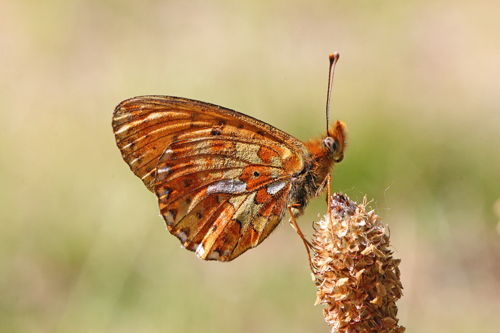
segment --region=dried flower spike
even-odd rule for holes
[[[316,222],[314,236],[312,241],[313,259],[312,257],[313,279],[318,287],[316,304],[325,304],[324,314],[325,320],[333,327],[332,332],[392,332],[397,333],[406,331],[404,327],[398,325],[396,301],[402,296],[402,285],[400,281],[399,259],[393,259],[386,228],[381,223],[381,219],[372,211],[366,213],[366,196],[362,204],[358,205],[343,194],[334,194],[329,203],[330,212],[323,221]]]

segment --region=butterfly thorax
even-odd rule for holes
[[[302,172],[296,177],[294,182],[295,190],[289,204],[296,205],[292,209],[294,216],[301,215],[309,200],[318,197],[324,192],[326,183],[326,178],[336,164],[342,160],[346,145],[347,133],[345,124],[338,120],[335,125],[328,131],[327,135],[307,141],[305,144],[309,152],[309,156],[305,162],[305,166]]]

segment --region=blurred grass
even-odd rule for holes
[[[391,228],[391,240],[400,259],[405,295],[399,303],[401,323],[411,332],[497,332],[500,305],[500,249],[493,204],[499,199],[500,85],[498,2],[492,1],[392,1],[380,2],[276,1],[261,2],[201,1],[6,1],[0,12],[0,96],[3,105],[0,114],[0,273],[0,331],[11,332],[136,332],[256,332],[327,332],[319,306],[314,308],[315,288],[310,279],[302,243],[285,221],[267,242],[229,264],[201,262],[165,231],[153,197],[130,172],[116,149],[110,123],[113,109],[122,99],[143,94],[168,94],[208,101],[250,114],[304,140],[323,133],[328,54],[339,50],[341,57],[334,81],[331,118],[345,121],[349,130],[349,149],[334,175],[334,190],[347,192],[351,198],[374,197],[373,206]],[[299,221],[309,235],[311,222],[327,210],[323,199],[313,202]]]

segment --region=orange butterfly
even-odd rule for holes
[[[157,197],[161,214],[170,233],[179,238],[183,246],[205,260],[229,261],[261,243],[278,225],[288,208],[293,217],[301,215],[310,198],[318,197],[325,188],[332,166],[343,159],[347,132],[345,124],[338,120],[323,137],[303,143],[290,135],[254,118],[235,111],[211,104],[183,98],[166,96],[142,96],[125,100],[116,107],[113,117],[113,128],[117,144],[124,159],[132,170]],[[327,105],[327,122],[333,72],[339,56],[330,54],[330,68]]]

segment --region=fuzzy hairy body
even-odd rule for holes
[[[338,120],[335,125],[328,131],[328,135],[335,138],[341,145],[339,146],[340,150],[336,155],[331,153],[324,144],[325,136],[307,141],[305,145],[309,151],[310,157],[307,161],[302,172],[292,179],[294,190],[290,199],[290,205],[294,205],[292,212],[295,217],[302,215],[309,201],[321,195],[325,189],[327,175],[331,173],[336,163],[341,161],[347,144],[347,132],[345,124]]]

